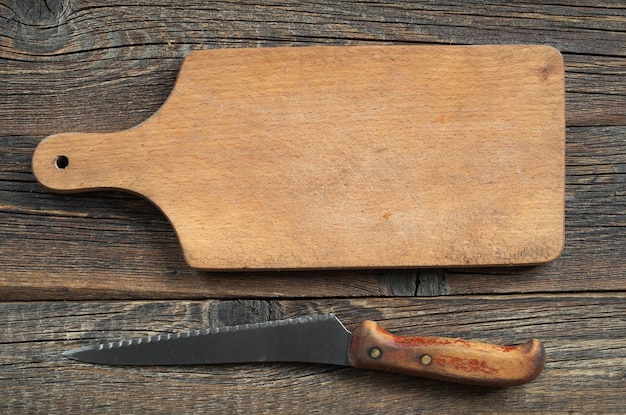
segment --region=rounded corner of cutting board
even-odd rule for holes
[[[563,232],[560,238],[555,238],[553,245],[547,252],[546,257],[541,263],[549,263],[554,261],[561,257],[565,249],[565,237]]]
[[[537,48],[542,48],[545,52],[546,57],[547,57],[558,62],[564,67],[564,59],[562,54],[560,50],[557,48],[551,45],[536,45]]]

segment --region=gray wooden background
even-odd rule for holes
[[[415,2],[355,1],[277,2],[0,0],[0,333],[0,409],[2,413],[316,413],[328,414],[485,413],[624,413],[626,397],[626,2],[614,1],[526,2],[441,1]],[[52,194],[36,183],[29,164],[35,145],[48,134],[71,131],[116,131],[134,126],[152,115],[169,95],[183,57],[192,50],[209,48],[373,44],[548,44],[562,51],[566,68],[567,143],[566,162],[566,246],[561,258],[545,266],[508,268],[219,273],[192,270],[184,263],[174,232],[157,208],[134,195],[112,192],[66,195]],[[334,312],[351,328],[364,319],[373,319],[396,334],[456,336],[495,343],[519,343],[536,336],[544,341],[549,362],[538,380],[518,388],[494,389],[459,385],[371,371],[320,365],[288,364],[121,368],[71,363],[59,354],[64,350],[98,341],[311,314]]]

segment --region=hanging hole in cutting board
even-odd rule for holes
[[[60,155],[55,158],[54,163],[55,167],[60,170],[65,170],[69,165],[69,159],[66,155]]]

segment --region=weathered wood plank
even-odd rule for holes
[[[377,413],[393,414],[405,413],[411,408],[422,413],[460,413],[471,407],[486,413],[570,413],[589,412],[619,413],[623,404],[626,341],[622,335],[626,329],[626,297],[622,294],[588,294],[590,295],[465,297],[419,299],[321,300],[264,302],[250,301],[220,303],[215,301],[0,303],[0,354],[3,369],[0,373],[1,407],[4,413],[76,413],[97,408],[100,413],[142,412],[163,413],[307,413],[328,412],[348,414]],[[161,367],[124,367],[96,366],[68,361],[59,354],[64,350],[96,341],[110,340],[219,325],[315,314],[334,311],[351,328],[364,319],[375,319],[386,329],[401,335],[449,335],[496,343],[514,343],[535,336],[544,341],[547,353],[547,367],[537,380],[519,387],[492,389],[451,384],[379,372],[321,365],[289,364],[247,364],[216,366]]]
[[[626,124],[626,110],[624,106],[626,94],[626,84],[622,81],[626,75],[626,60],[622,57],[574,54],[567,54],[564,58],[566,66],[566,113],[566,122],[568,126],[617,126]]]
[[[236,301],[0,303],[0,408],[3,413],[165,412],[206,413],[466,413],[473,411],[500,413],[623,413],[625,355],[624,264],[624,136],[626,123],[624,1],[577,0],[561,4],[525,2],[341,2],[235,2],[211,4],[198,0],[179,4],[141,0],[127,4],[77,0],[0,0],[0,296],[0,300],[140,298],[187,298],[420,295],[440,298],[404,299],[363,298],[290,301],[247,300]],[[62,131],[109,131],[130,128],[153,114],[168,96],[184,55],[197,48],[378,43],[457,44],[544,43],[563,51],[566,65],[567,119],[568,129],[566,248],[563,257],[546,267],[468,270],[370,271],[366,273],[213,274],[192,272],[184,266],[174,233],[160,213],[147,202],[125,194],[53,195],[36,186],[29,168],[32,149],[43,136]],[[397,334],[455,335],[491,342],[518,342],[535,335],[546,342],[548,365],[537,381],[520,388],[495,390],[445,384],[389,374],[311,365],[287,364],[128,369],[69,364],[58,355],[64,349],[99,340],[334,311],[351,327],[369,317]],[[597,294],[557,294],[566,291],[609,291]],[[504,293],[531,292],[527,297]]]
[[[184,7],[141,2],[130,5],[114,5],[92,1],[6,1],[0,12],[1,66],[0,114],[2,135],[44,135],[65,131],[108,131],[129,128],[148,118],[164,101],[171,89],[183,56],[192,50],[223,47],[369,43],[374,42],[465,44],[539,43],[553,45],[565,54],[566,68],[575,69],[572,80],[568,79],[568,125],[622,125],[626,123],[625,96],[620,80],[624,68],[626,33],[622,29],[626,21],[625,13],[619,7],[587,5],[489,4],[482,2],[452,2],[441,4],[342,2],[341,7],[332,2],[303,3],[284,2],[266,6],[254,3],[233,2],[211,7],[202,2],[187,2]],[[576,75],[583,64],[586,77],[601,78],[608,88],[581,91]]]
[[[625,127],[595,128],[569,128],[567,136],[566,247],[562,257],[548,265],[531,268],[448,270],[434,279],[430,271],[421,270],[419,279],[431,281],[417,286],[417,271],[304,272],[248,274],[208,273],[191,270],[184,262],[175,235],[164,217],[150,204],[136,197],[118,193],[100,193],[66,196],[49,193],[36,185],[29,166],[31,153],[38,140],[21,137],[2,139],[0,186],[2,240],[0,261],[3,271],[0,275],[0,297],[5,299],[116,298],[186,298],[246,296],[329,296],[414,295],[416,291],[421,295],[508,292],[527,292],[603,290],[624,290],[626,266],[623,260],[626,243],[623,220],[626,207],[626,166],[623,161]],[[264,282],[251,285],[251,280]]]
[[[415,295],[417,276],[416,270],[381,270],[305,272],[213,273],[194,270],[184,263],[176,236],[164,216],[147,201],[131,195],[108,192],[68,196],[49,193],[36,184],[30,170],[30,157],[38,139],[0,138],[0,165],[5,166],[0,173],[0,270],[0,300],[148,298],[264,297],[390,296]]]

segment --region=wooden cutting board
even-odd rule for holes
[[[365,46],[206,50],[191,53],[184,61],[173,91],[163,106],[148,120],[129,130],[111,133],[66,133],[49,136],[39,144],[33,158],[33,170],[39,182],[53,191],[68,192],[121,188],[145,196],[163,211],[176,231],[186,259],[190,266],[207,269],[266,269],[494,265],[542,263],[558,257],[564,244],[564,73],[562,57],[555,49],[543,46]]]

